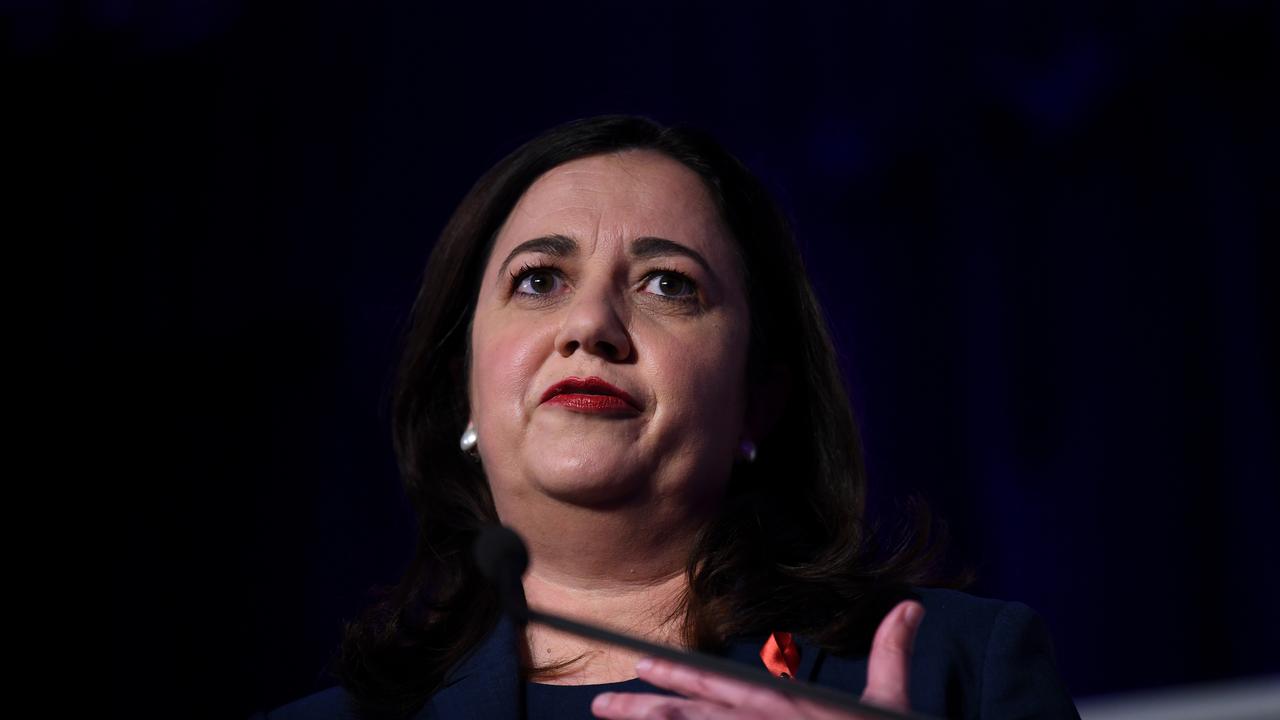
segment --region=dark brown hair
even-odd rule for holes
[[[481,274],[498,230],[519,198],[540,175],[572,159],[633,149],[656,150],[684,164],[703,179],[735,241],[746,268],[751,321],[748,372],[750,382],[780,371],[789,381],[789,397],[771,434],[758,440],[758,461],[736,466],[722,510],[700,533],[690,558],[684,631],[690,646],[713,651],[735,636],[779,630],[798,632],[839,653],[864,651],[879,619],[907,585],[926,581],[936,554],[929,540],[927,513],[918,514],[917,530],[903,535],[904,542],[876,543],[864,523],[865,474],[859,436],[828,332],[786,219],[760,182],[738,161],[702,132],[629,116],[605,116],[564,123],[518,148],[481,177],[457,208],[433,249],[412,313],[393,401],[394,441],[406,490],[420,521],[416,553],[398,585],[346,629],[336,674],[367,716],[400,717],[412,714],[440,687],[450,672],[495,626],[499,608],[471,560],[471,545],[479,529],[498,520],[481,467],[460,452],[457,441],[467,422],[468,331]]]

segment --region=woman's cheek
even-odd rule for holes
[[[743,395],[747,346],[734,334],[720,336],[721,343],[714,353],[707,353],[699,368],[704,410],[711,415],[707,419],[708,425],[720,428],[724,433],[736,435],[739,431],[738,426],[745,414],[746,399]]]
[[[709,416],[717,420],[729,420],[740,401],[741,376],[744,371],[734,359],[738,353],[746,350],[735,350],[729,338],[719,338],[720,342],[709,345],[704,344],[692,352],[685,343],[673,349],[666,364],[672,371],[668,373],[669,382],[673,384],[671,394],[680,400],[683,414],[705,418]]]
[[[512,420],[522,419],[532,409],[528,404],[537,401],[539,389],[532,387],[538,376],[538,371],[550,351],[549,340],[537,327],[529,324],[517,324],[498,334],[487,349],[489,359],[494,365],[488,380],[504,415],[509,415]]]

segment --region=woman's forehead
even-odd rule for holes
[[[591,247],[598,242],[623,241],[642,236],[655,236],[693,245],[706,252],[731,251],[729,247],[715,248],[729,241],[716,207],[701,178],[680,162],[654,151],[629,151],[576,159],[551,169],[532,184],[518,202],[499,233],[495,254],[532,237],[553,234],[568,235]]]

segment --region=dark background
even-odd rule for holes
[[[563,3],[553,11],[539,5],[171,2],[4,2],[1,18],[10,109],[38,111],[15,140],[37,158],[28,186],[43,190],[63,322],[49,330],[63,355],[91,359],[65,379],[67,394],[106,408],[94,433],[118,477],[93,511],[107,531],[97,551],[111,557],[109,665],[118,703],[135,715],[241,716],[318,689],[341,628],[408,560],[414,521],[399,495],[385,406],[397,341],[433,239],[473,180],[521,141],[564,119],[625,111],[708,128],[769,183],[793,219],[838,343],[865,437],[878,515],[919,490],[951,524],[954,556],[978,571],[974,593],[1028,602],[1049,621],[1064,675],[1076,697],[1278,671],[1279,608],[1276,301],[1277,9],[1270,2],[810,3]]]

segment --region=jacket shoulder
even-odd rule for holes
[[[986,642],[1002,614],[1010,612],[1020,614],[1024,612],[1034,614],[1028,606],[1018,603],[981,597],[955,590],[917,587],[912,589],[924,606],[929,624],[952,644],[957,643],[979,648]]]
[[[1058,671],[1048,628],[1040,616],[1025,603],[984,598],[953,590],[916,588],[916,592],[925,608],[926,614],[917,637],[915,670],[942,687],[955,684],[966,686],[965,713],[983,717],[1034,717],[1077,718],[1077,713]],[[943,703],[954,711],[958,697]]]
[[[268,712],[256,714],[249,720],[358,720],[349,693],[339,685],[301,698]]]

